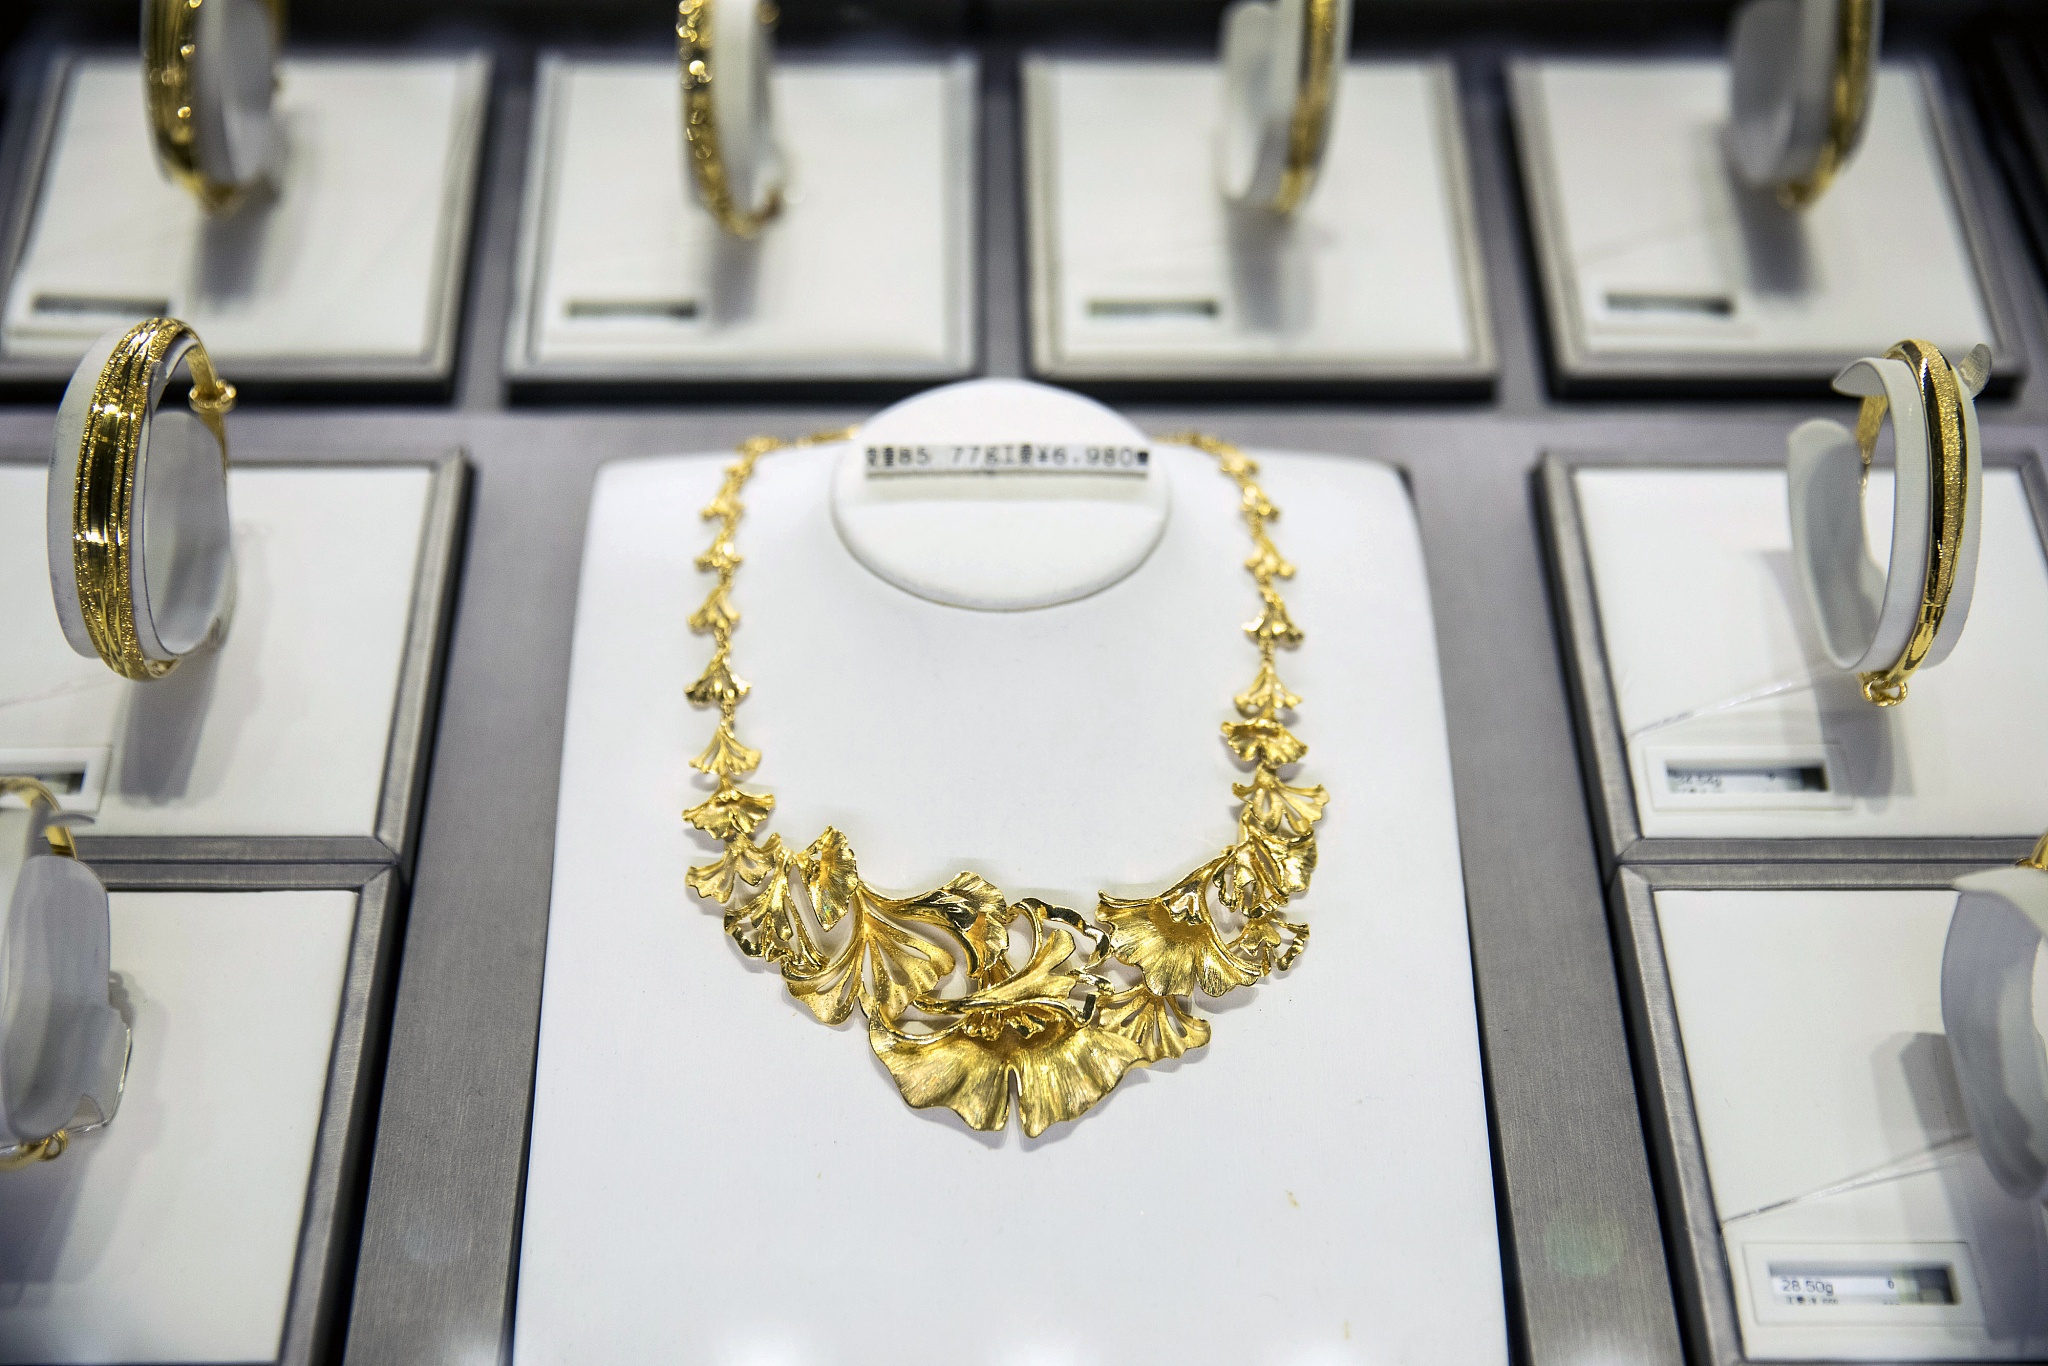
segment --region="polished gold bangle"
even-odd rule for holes
[[[1329,137],[1337,71],[1342,55],[1337,52],[1338,0],[1306,0],[1306,32],[1301,55],[1301,76],[1289,125],[1286,161],[1272,207],[1277,214],[1291,214],[1307,198],[1315,184],[1321,159]]]
[[[1788,208],[1796,210],[1810,206],[1822,195],[1848,161],[1867,115],[1872,83],[1874,51],[1871,37],[1877,18],[1877,0],[1839,0],[1836,45],[1829,96],[1829,114],[1826,139],[1815,169],[1808,176],[1779,185],[1777,198]]]
[[[0,1173],[15,1171],[39,1162],[56,1160],[68,1148],[69,1132],[61,1129],[41,1140],[22,1144],[10,1148],[0,1149]]]
[[[199,165],[192,93],[192,64],[197,52],[196,31],[203,0],[143,0],[143,55],[146,108],[158,162],[173,180],[191,192],[208,214],[223,213],[237,206],[259,182],[227,183],[209,178]],[[278,35],[284,32],[287,0],[266,0]]]
[[[712,41],[709,26],[711,0],[680,0],[676,27],[682,102],[682,129],[691,175],[704,205],[726,232],[744,239],[753,239],[784,207],[781,186],[772,186],[759,210],[744,210],[736,203],[721,149],[713,103]],[[773,24],[777,12],[771,4],[762,3],[757,11],[761,23]]]
[[[136,483],[142,436],[149,412],[153,382],[166,357],[182,338],[192,340],[184,356],[193,378],[189,407],[219,440],[224,464],[227,450],[224,416],[235,405],[235,389],[220,379],[196,333],[181,320],[153,317],[133,327],[115,346],[95,382],[81,441],[73,494],[72,525],[73,566],[82,618],[99,658],[123,677],[145,681],[166,675],[178,661],[150,659],[142,653],[136,633],[131,555]]]
[[[1954,584],[1967,516],[1967,449],[1962,410],[1962,390],[1955,373],[1937,347],[1923,340],[1907,340],[1889,349],[1885,358],[1900,360],[1912,368],[1921,394],[1930,459],[1929,482],[1929,547],[1921,600],[1912,634],[1901,656],[1886,669],[1860,674],[1865,697],[1878,706],[1893,706],[1905,699],[1909,679],[1929,652],[1939,631]],[[1884,394],[1863,398],[1855,432],[1867,479],[1888,402]]]
[[[55,793],[41,780],[25,775],[0,774],[0,797],[15,796],[23,800],[32,813],[38,803],[48,807],[53,816],[61,810],[61,802]],[[75,859],[78,855],[68,827],[55,823],[46,823],[42,832],[46,844],[53,855]]]

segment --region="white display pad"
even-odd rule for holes
[[[1864,700],[1855,676],[1833,670],[1795,580],[1784,474],[1777,470],[1585,468],[1574,476],[1615,702],[1628,754],[1643,837],[2035,837],[2048,822],[2048,734],[2036,722],[2048,669],[2048,569],[2024,485],[2014,468],[1993,466],[1984,470],[1980,560],[1967,629],[1946,662],[1915,674],[1905,703],[1881,710]],[[1864,515],[1871,543],[1890,542],[1892,475],[1882,468],[1872,473]],[[1823,677],[1822,685],[1730,705],[1772,686]],[[1783,773],[1823,770],[1825,788],[1801,787]],[[1718,791],[1686,774],[1724,774]],[[1658,722],[1716,708],[1673,725]]]
[[[771,81],[786,175],[785,210],[751,243],[732,238],[693,199],[682,178],[679,77],[673,61],[575,61],[551,56],[541,66],[508,368],[514,376],[664,374],[683,378],[829,376],[944,378],[966,373],[973,353],[973,185],[976,65],[972,59],[778,65]]]
[[[275,891],[250,893],[126,892],[112,895],[112,970],[135,1036],[128,1085],[119,1116],[110,1127],[77,1140],[61,1159],[7,1174],[0,1192],[0,1363],[269,1362],[278,1354],[358,901],[353,891]]]
[[[108,326],[164,313],[190,322],[231,380],[238,363],[327,367],[448,364],[489,72],[488,58],[309,58],[282,61],[276,110],[284,146],[277,199],[210,221],[186,191],[162,177],[153,158],[135,60],[80,60],[69,74],[40,182],[40,197],[22,257],[10,282],[0,343],[8,356],[75,360]]]
[[[43,546],[45,469],[0,464],[0,640],[0,771],[100,764],[103,793],[86,832],[96,835],[374,835],[433,472],[425,466],[235,468],[228,477],[237,582],[236,607],[223,649],[194,656],[158,682],[132,683],[70,650],[55,618]]]
[[[1656,894],[1656,907],[1714,1201],[1726,1244],[1746,1356],[1754,1360],[2032,1360],[2048,1353],[2048,1232],[2041,1206],[2004,1195],[1971,1144],[1941,1022],[1939,983],[1943,944],[1956,897],[1952,891],[1665,891]],[[1952,1304],[1853,1303],[1885,1270],[1943,1268]],[[1796,1291],[1773,1281],[1776,1275],[1798,1274]]]
[[[1452,69],[1444,62],[1348,63],[1318,186],[1290,224],[1232,212],[1217,189],[1215,162],[1223,78],[1217,63],[1033,58],[1025,65],[1030,192],[1034,367],[1050,377],[1485,379],[1493,364]]]
[[[908,1110],[857,1028],[824,1029],[733,947],[682,879],[703,848],[677,817],[698,788],[686,763],[711,732],[679,694],[707,650],[682,624],[709,583],[690,566],[727,453],[613,465],[593,491],[572,663],[518,1293],[515,1358],[522,1366],[607,1359],[899,1363],[906,1354],[962,1362],[1505,1362],[1502,1286],[1457,834],[1429,600],[1414,513],[1396,472],[1364,459],[1258,453],[1281,547],[1301,568],[1286,597],[1309,642],[1282,662],[1310,751],[1301,773],[1330,791],[1313,891],[1298,904],[1316,936],[1296,968],[1219,1010],[1206,1051],[1134,1076],[1084,1118],[1035,1140],[971,1133],[949,1112]],[[971,867],[1004,890],[1094,911],[1096,891],[1154,888],[1233,835],[1235,768],[1216,731],[1257,660],[1238,627],[1256,609],[1234,489],[1203,455],[1162,447],[1175,512],[1163,541],[1139,570],[1094,597],[1035,611],[995,613],[940,606],[892,587],[853,561],[829,523],[828,484],[836,447],[768,456],[747,488],[734,666],[754,684],[740,721],[778,803],[770,829],[806,842],[829,820],[848,833],[880,888],[922,890]],[[1071,1267],[1067,1293],[1050,1293],[1045,1273]]]
[[[1556,60],[1524,64],[1515,70],[1516,105],[1547,269],[1564,273],[1552,300],[1565,308],[1570,353],[1595,358],[1698,356],[1770,358],[1817,365],[1878,353],[1903,337],[1927,337],[1953,356],[1996,337],[1929,104],[1930,84],[1918,67],[1885,65],[1876,73],[1867,132],[1854,159],[1817,203],[1802,213],[1782,208],[1770,192],[1741,187],[1723,148],[1729,96],[1728,66],[1721,60],[1653,61]]]

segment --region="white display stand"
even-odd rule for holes
[[[271,1362],[279,1353],[336,1035],[358,899],[350,890],[237,893],[117,892],[111,897],[113,974],[135,1037],[127,1091],[116,1122],[73,1143],[60,1159],[7,1174],[0,1192],[0,1363]]]
[[[1301,774],[1330,789],[1313,891],[1298,904],[1316,937],[1296,967],[1219,1010],[1205,1051],[1133,1077],[1085,1117],[1036,1139],[972,1133],[948,1111],[910,1111],[856,1029],[824,1029],[731,944],[682,880],[704,849],[677,814],[698,798],[688,761],[711,732],[678,691],[707,655],[682,624],[709,584],[690,564],[729,452],[612,465],[593,491],[571,671],[518,1293],[515,1361],[758,1359],[895,1364],[907,1349],[932,1360],[1506,1362],[1503,1294],[1454,805],[1428,589],[1413,508],[1396,471],[1362,459],[1259,453],[1263,486],[1285,513],[1274,538],[1301,569],[1285,594],[1309,642],[1283,662],[1310,751]],[[1239,627],[1256,609],[1236,491],[1206,455],[1154,448],[1174,492],[1166,535],[1137,569],[1094,596],[1037,611],[987,612],[939,605],[895,588],[859,565],[834,532],[828,494],[839,447],[766,456],[746,492],[733,664],[754,685],[739,719],[778,803],[769,829],[806,842],[829,820],[858,844],[864,875],[893,894],[974,869],[1005,891],[1093,911],[1096,894],[1154,887],[1232,836],[1235,766],[1216,731],[1257,662]],[[1047,1294],[1045,1269],[1071,1268],[1066,1294]]]
[[[731,238],[693,198],[683,178],[679,77],[674,62],[551,58],[541,63],[506,369],[513,380],[934,379],[961,376],[973,365],[975,316],[973,214],[977,66],[973,59],[778,64],[771,81],[786,178],[785,209],[753,242]]]
[[[73,652],[56,623],[44,550],[44,468],[0,464],[0,674],[0,771],[46,774],[67,808],[93,815],[82,836],[376,836],[402,686],[414,633],[414,600],[436,471],[428,466],[237,467],[227,476],[237,580],[235,613],[223,648],[190,658],[162,680],[136,684]]]
[[[81,59],[53,78],[47,140],[8,287],[0,347],[9,362],[42,362],[61,374],[112,324],[167,313],[191,324],[230,379],[445,380],[450,372],[491,63],[481,54],[438,58],[307,58],[281,61],[277,116],[284,143],[278,196],[211,220],[184,189],[164,178],[153,160],[137,62],[130,59]]]
[[[1031,236],[1033,366],[1052,379],[1305,380],[1484,386],[1493,375],[1494,355],[1473,220],[1454,74],[1446,62],[1357,62],[1346,64],[1327,151],[1314,193],[1289,223],[1232,211],[1217,189],[1215,132],[1222,116],[1222,71],[1215,63],[1036,58],[1024,66]]]
[[[1855,676],[1833,670],[1796,582],[1782,470],[1581,468],[1573,476],[1613,693],[1643,838],[2032,837],[2048,822],[2048,735],[2034,722],[2048,668],[2048,566],[2027,491],[2017,469],[1993,465],[1984,469],[1980,557],[1967,628],[1949,659],[1914,676],[1905,703],[1881,710],[1864,700]],[[1873,471],[1864,515],[1872,544],[1889,544],[1891,474]],[[1764,690],[1818,676],[1820,686],[1757,697]]]
[[[2014,336],[1984,267],[1970,200],[1952,154],[1934,76],[1913,65],[1885,65],[1877,71],[1867,133],[1855,157],[1819,201],[1801,213],[1786,209],[1770,193],[1741,186],[1724,150],[1730,81],[1725,61],[1549,60],[1514,64],[1510,78],[1556,354],[1563,380],[1825,379],[1858,356],[1878,355],[1903,337],[1925,337],[1957,357],[1979,342],[1993,346],[1996,376],[2015,374]]]
[[[1972,1145],[1942,1028],[1939,993],[1943,944],[1957,895],[1949,890],[1713,891],[1666,889],[1654,899],[1716,1213],[1725,1242],[1745,1357],[1754,1360],[2037,1360],[2048,1353],[2048,1231],[2041,1206],[2002,1193]],[[1852,1301],[1875,1290],[1870,1278],[1910,1268],[1947,1273],[1950,1303],[1890,1304]]]

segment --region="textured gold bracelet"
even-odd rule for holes
[[[1928,545],[1921,598],[1912,633],[1900,657],[1890,667],[1860,675],[1865,697],[1880,707],[1896,705],[1907,696],[1908,680],[1928,654],[1939,631],[1955,581],[1968,509],[1967,450],[1962,411],[1962,390],[1954,370],[1933,343],[1909,339],[1891,348],[1885,355],[1911,366],[1921,394],[1930,459]],[[1881,394],[1863,398],[1855,431],[1867,478],[1889,401]]]
[[[1877,0],[1838,0],[1836,43],[1829,95],[1829,112],[1826,140],[1815,168],[1808,176],[1781,184],[1777,190],[1779,200],[1789,209],[1802,209],[1817,201],[1845,166],[1859,138],[1868,112],[1873,76],[1874,47],[1871,40],[1877,17]]]
[[[224,213],[238,206],[260,182],[222,183],[207,176],[198,161],[198,136],[193,101],[193,62],[197,54],[196,32],[203,0],[143,0],[143,59],[146,109],[158,162],[173,180],[191,192],[208,214]],[[287,0],[265,0],[280,40],[284,30]]]
[[[713,0],[680,0],[676,28],[682,104],[682,130],[690,173],[704,205],[724,231],[743,239],[753,239],[784,207],[781,186],[771,186],[760,209],[743,209],[734,199],[729,171],[724,161],[714,109],[712,43],[709,22]],[[773,5],[761,4],[756,11],[760,22],[772,25],[777,15]],[[753,0],[725,0],[729,3],[749,3]]]
[[[227,450],[224,416],[235,405],[235,389],[220,379],[195,331],[178,319],[153,318],[136,325],[117,343],[95,382],[80,445],[72,502],[73,565],[80,608],[87,632],[101,660],[125,678],[144,680],[162,677],[178,661],[151,659],[143,654],[136,633],[132,555],[138,466],[154,381],[178,342],[191,339],[183,355],[193,377],[189,406],[220,442],[224,464]]]
[[[1289,124],[1286,161],[1272,207],[1281,215],[1292,214],[1313,190],[1330,131],[1337,75],[1344,55],[1337,51],[1338,0],[1306,0],[1306,29],[1301,54],[1300,80]]]

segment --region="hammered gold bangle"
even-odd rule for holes
[[[1330,129],[1337,73],[1343,55],[1337,52],[1338,0],[1306,0],[1306,30],[1301,53],[1300,81],[1289,124],[1286,161],[1272,207],[1276,214],[1291,215],[1313,190]]]
[[[1835,50],[1829,94],[1829,112],[1826,139],[1814,170],[1806,177],[1781,184],[1776,191],[1780,202],[1789,209],[1800,210],[1817,201],[1847,163],[1867,115],[1872,86],[1874,53],[1871,37],[1877,18],[1878,0],[1839,0]]]
[[[1920,604],[1906,648],[1889,668],[1860,674],[1864,697],[1880,707],[1895,705],[1905,699],[1909,679],[1928,654],[1939,631],[1955,581],[1968,510],[1967,449],[1962,410],[1962,390],[1953,368],[1931,342],[1907,339],[1891,348],[1885,358],[1903,361],[1912,369],[1922,398],[1931,467],[1929,473],[1929,546]],[[1867,478],[1889,402],[1882,393],[1862,399],[1855,432]]]
[[[73,568],[82,618],[97,654],[111,668],[126,679],[149,680],[168,674],[178,661],[151,659],[142,652],[136,631],[132,555],[138,464],[153,384],[161,366],[181,339],[191,339],[183,357],[191,371],[190,408],[220,442],[224,463],[227,450],[224,416],[235,405],[235,389],[220,379],[196,333],[187,324],[172,318],[151,318],[133,327],[115,346],[95,382],[80,445],[72,501]]]
[[[712,41],[709,24],[712,0],[679,0],[676,29],[682,105],[682,131],[691,175],[701,200],[723,230],[742,239],[754,239],[783,209],[781,186],[772,186],[759,210],[742,209],[733,198],[730,176],[722,154],[713,101]],[[761,23],[773,23],[777,11],[765,2],[758,10]]]
[[[228,183],[212,179],[200,168],[192,93],[197,24],[204,0],[143,0],[143,60],[146,109],[158,162],[172,179],[191,193],[209,215],[236,208],[258,182]],[[287,0],[265,0],[280,38],[285,29]]]

